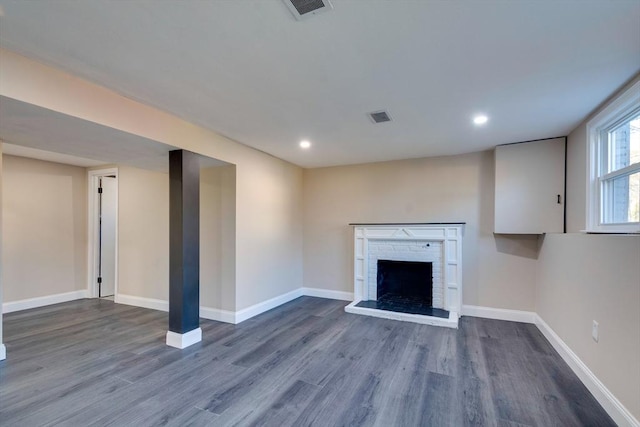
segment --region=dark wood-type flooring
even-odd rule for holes
[[[168,314],[99,300],[82,300],[5,315],[4,322],[8,359],[0,364],[0,426],[74,425],[149,426],[153,425],[328,426],[592,426],[615,425],[602,408],[533,325],[463,317],[458,330],[346,314],[343,309],[346,302],[303,297],[235,326],[202,319],[203,342],[181,351],[164,345]]]

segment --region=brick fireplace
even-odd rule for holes
[[[463,223],[431,223],[415,224],[351,224],[354,228],[354,301],[345,308],[347,312],[385,318],[457,328],[458,318],[462,301],[462,249]],[[431,279],[423,286],[432,286],[431,304],[435,311],[446,315],[418,314],[422,311],[402,312],[392,311],[389,307],[379,310],[374,302],[378,300],[378,268],[380,260],[387,261],[403,261],[409,263],[431,263]]]

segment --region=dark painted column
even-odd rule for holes
[[[200,172],[198,155],[184,150],[177,150],[169,152],[170,188],[170,281],[169,304],[169,331],[179,334],[183,334],[199,328],[199,190]]]

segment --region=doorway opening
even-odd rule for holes
[[[89,212],[88,216],[89,230],[89,274],[88,293],[90,297],[97,298],[113,299],[117,293],[117,263],[118,241],[117,237],[118,201],[118,172],[116,168],[89,171]]]

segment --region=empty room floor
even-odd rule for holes
[[[202,319],[203,341],[183,351],[165,346],[167,313],[96,300],[82,300],[4,315],[4,325],[8,359],[0,363],[0,424],[9,426],[78,425],[150,426],[154,425],[381,426],[554,426],[606,426],[615,424],[534,325],[466,317],[461,318],[459,331],[344,313],[346,302],[307,297],[303,297],[235,326]]]

